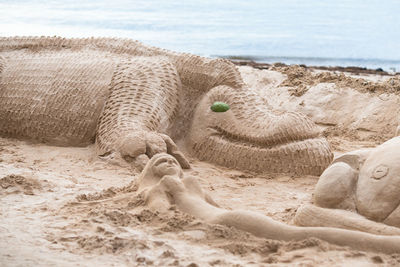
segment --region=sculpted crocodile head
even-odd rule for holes
[[[228,167],[259,172],[309,174],[318,175],[329,165],[332,159],[332,154],[326,140],[320,136],[320,132],[315,124],[309,119],[301,114],[290,112],[280,112],[272,110],[263,99],[247,90],[236,91],[227,86],[217,86],[210,90],[202,99],[196,108],[188,140],[190,151],[200,159]],[[210,107],[216,102],[226,103],[225,108],[215,109]]]

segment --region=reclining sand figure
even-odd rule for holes
[[[381,252],[386,253],[400,253],[400,236],[383,236],[355,231],[325,227],[305,227],[291,226],[275,221],[268,217],[255,212],[238,210],[231,211],[220,208],[202,189],[195,177],[184,177],[182,170],[177,161],[172,156],[162,153],[154,156],[148,163],[138,179],[138,190],[143,194],[146,204],[152,209],[161,212],[165,212],[173,205],[181,211],[192,215],[207,222],[212,223],[232,226],[251,233],[257,236],[271,239],[287,241],[292,240],[301,240],[307,238],[314,237],[338,245],[351,247],[355,249]]]
[[[314,192],[314,205],[307,205],[299,209],[295,218],[295,224],[305,226],[327,226],[352,229],[378,234],[394,235],[400,235],[400,137],[395,137],[372,149],[359,150],[347,153],[337,158],[323,173],[320,177]]]

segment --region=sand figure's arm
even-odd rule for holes
[[[189,163],[170,138],[164,134],[174,117],[178,106],[178,97],[181,86],[180,80],[174,67],[168,60],[161,58],[138,58],[133,60],[119,63],[113,76],[110,95],[106,103],[98,125],[96,141],[97,154],[102,155],[114,153],[128,161],[135,161],[143,166],[155,153],[167,152],[176,157],[183,168],[190,168]]]
[[[192,201],[196,202],[198,205],[202,205],[204,201],[207,205],[211,205],[215,207],[219,207],[213,199],[207,193],[203,191],[198,182],[196,178],[192,177],[188,177],[181,179],[177,176],[166,175],[155,185],[149,188],[145,189],[142,193],[144,196],[145,204],[152,210],[157,211],[162,213],[166,211],[173,205],[178,204],[181,208],[183,203],[179,203],[179,198],[174,198],[172,194],[176,194],[179,192],[184,192],[193,196]]]
[[[199,197],[203,199],[208,203],[216,207],[220,207],[219,206],[208,193],[203,190],[200,185],[197,178],[196,178],[192,176],[190,176],[183,178],[182,181],[187,189],[194,194],[198,195]]]

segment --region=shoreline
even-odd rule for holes
[[[319,66],[300,64],[286,64],[281,62],[271,63],[266,63],[258,62],[253,60],[239,59],[234,59],[226,58],[234,64],[238,66],[250,66],[256,69],[265,70],[271,69],[274,67],[285,67],[293,65],[297,65],[304,68],[314,70],[334,71],[351,73],[356,75],[363,74],[371,74],[385,76],[395,76],[400,74],[400,72],[390,72],[386,71],[381,68],[374,69],[370,69],[365,67],[349,66],[344,67],[340,66]]]

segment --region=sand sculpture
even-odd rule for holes
[[[314,192],[314,202],[316,206],[307,205],[299,209],[295,218],[296,224],[307,226],[328,226],[359,230],[372,233],[390,235],[400,235],[400,137],[395,137],[372,149],[359,150],[347,153],[337,158],[323,173],[320,177]]]
[[[183,168],[189,168],[189,163],[171,139],[186,145],[186,150],[200,159],[229,167],[260,172],[283,172],[319,175],[330,163],[332,155],[328,144],[312,121],[299,113],[273,111],[264,100],[249,91],[235,66],[227,60],[205,58],[193,55],[173,52],[144,45],[136,41],[109,38],[69,39],[54,37],[9,37],[1,37],[0,45],[0,135],[4,137],[24,138],[62,146],[83,146],[95,142],[97,154],[121,162],[126,161],[136,166],[142,166],[156,153],[167,152],[177,158]],[[222,112],[215,112],[209,108],[217,101],[222,102],[230,107]]]
[[[255,212],[236,210],[231,211],[220,208],[202,189],[195,177],[184,177],[182,170],[176,160],[168,154],[162,153],[154,156],[147,164],[144,170],[138,180],[138,189],[144,197],[145,203],[152,209],[162,213],[167,211],[173,204],[177,209],[210,223],[220,224],[234,227],[251,233],[257,236],[271,239],[288,241],[291,240],[300,240],[311,237],[318,238],[334,244],[351,247],[355,249],[377,251],[387,253],[396,253],[400,252],[400,237],[376,235],[355,231],[325,227],[301,227],[288,225],[275,221],[268,217]]]

